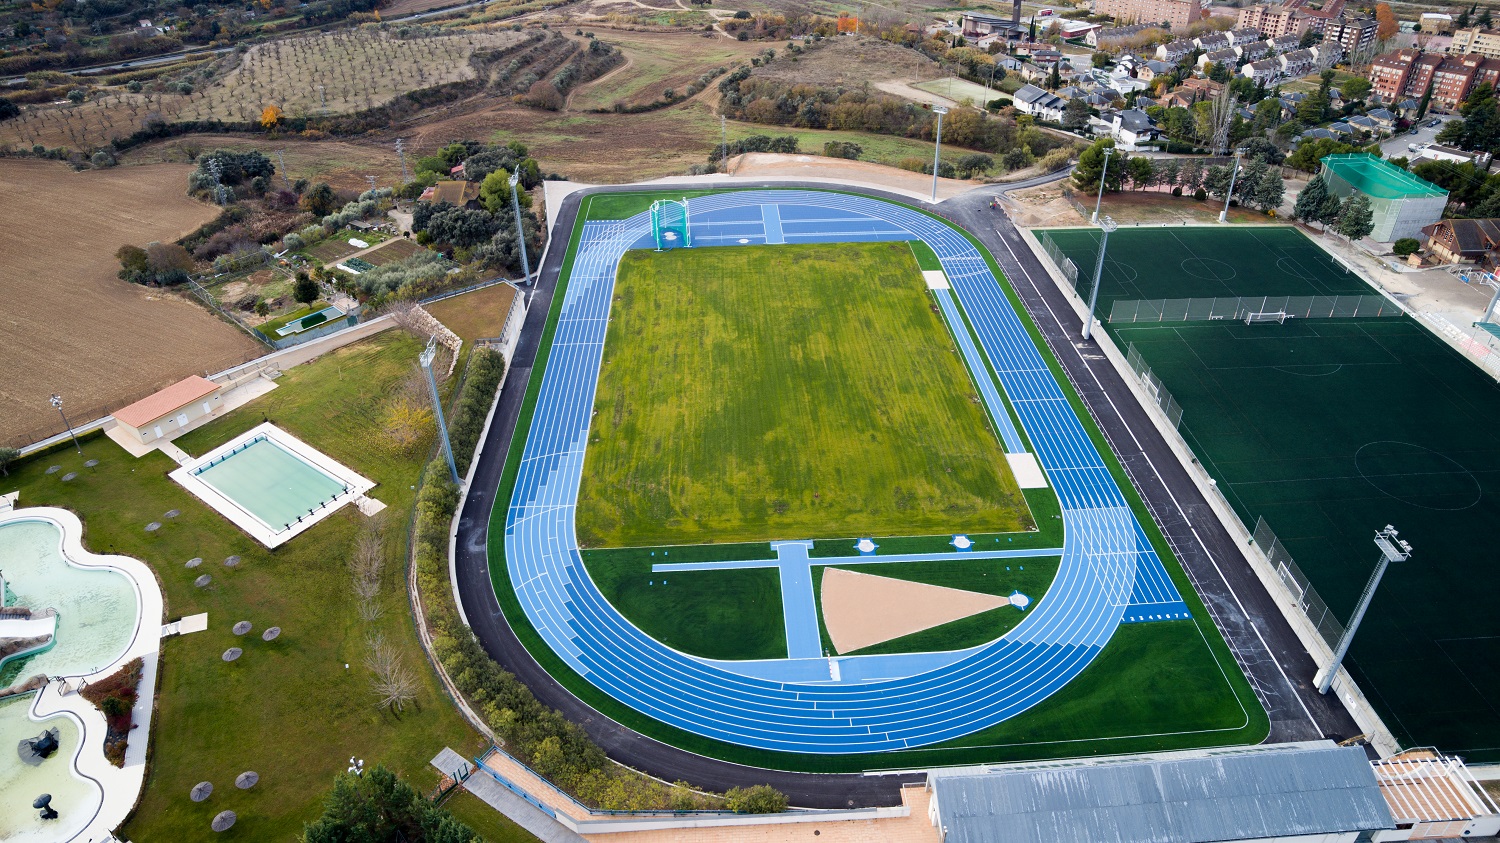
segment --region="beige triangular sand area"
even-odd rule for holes
[[[837,652],[846,653],[1010,604],[1007,597],[883,577],[836,568],[827,568],[822,577],[821,598],[824,622]]]

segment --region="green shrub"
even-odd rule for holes
[[[1393,243],[1393,253],[1398,256],[1405,256],[1413,254],[1420,250],[1420,242],[1414,238],[1400,238]]]
[[[787,800],[785,796],[768,785],[759,785],[748,788],[733,788],[726,793],[726,805],[729,809],[738,813],[760,814],[779,813],[787,809]]]
[[[472,354],[465,382],[449,426],[455,462],[461,475],[466,473],[498,386],[505,373],[505,363],[502,354],[491,349],[478,349]]]

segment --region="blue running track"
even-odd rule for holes
[[[1056,580],[1019,625],[992,643],[936,659],[923,654],[806,659],[752,663],[712,661],[681,653],[646,636],[603,598],[581,563],[573,521],[617,265],[626,249],[651,247],[649,214],[622,221],[584,223],[505,523],[505,552],[510,580],[529,620],[549,646],[593,685],[642,713],[692,733],[742,746],[800,753],[859,753],[906,749],[961,737],[1017,715],[1047,698],[1084,670],[1123,622],[1189,617],[1187,608],[1077,416],[982,255],[966,237],[941,221],[902,205],[854,195],[801,190],[725,192],[691,200],[689,213],[694,247],[741,244],[922,240],[934,249],[1061,503],[1065,539]]]

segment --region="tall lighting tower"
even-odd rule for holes
[[[515,171],[509,175],[509,185],[511,189],[513,209],[516,229],[517,245],[521,260],[524,274],[523,283],[529,286],[531,282],[531,276],[518,197],[519,163]]]
[[[932,190],[932,200],[935,204],[938,184],[938,175],[940,160],[941,132],[943,116],[948,112],[948,108],[944,106],[934,106],[933,110],[937,117],[935,136],[935,145]]]
[[[1410,543],[1398,538],[1398,532],[1392,525],[1387,525],[1382,529],[1376,531],[1374,541],[1381,554],[1376,567],[1362,593],[1353,616],[1340,639],[1330,662],[1315,678],[1320,694],[1327,694],[1335,676],[1384,574],[1390,563],[1405,561],[1410,557],[1412,550]]]
[[[419,357],[420,364],[427,376],[432,395],[436,420],[453,483],[457,486],[461,485],[454,458],[441,404],[441,398],[438,392],[431,366],[435,355],[436,335],[429,339],[426,347]]]
[[[1107,215],[1098,221],[1101,229],[1101,238],[1093,283],[1089,298],[1087,315],[1082,330],[1082,338],[1088,341],[1091,337],[1091,331],[1095,316],[1095,312],[1102,275],[1102,269],[1106,253],[1108,235],[1117,228],[1117,224]]]

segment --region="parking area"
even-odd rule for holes
[[[1395,157],[1409,157],[1413,154],[1410,150],[1410,145],[1418,145],[1434,142],[1436,136],[1441,130],[1442,126],[1429,127],[1429,123],[1435,120],[1446,122],[1451,116],[1430,115],[1418,125],[1418,133],[1413,135],[1408,132],[1402,132],[1393,137],[1381,142],[1382,155],[1388,158]]]

